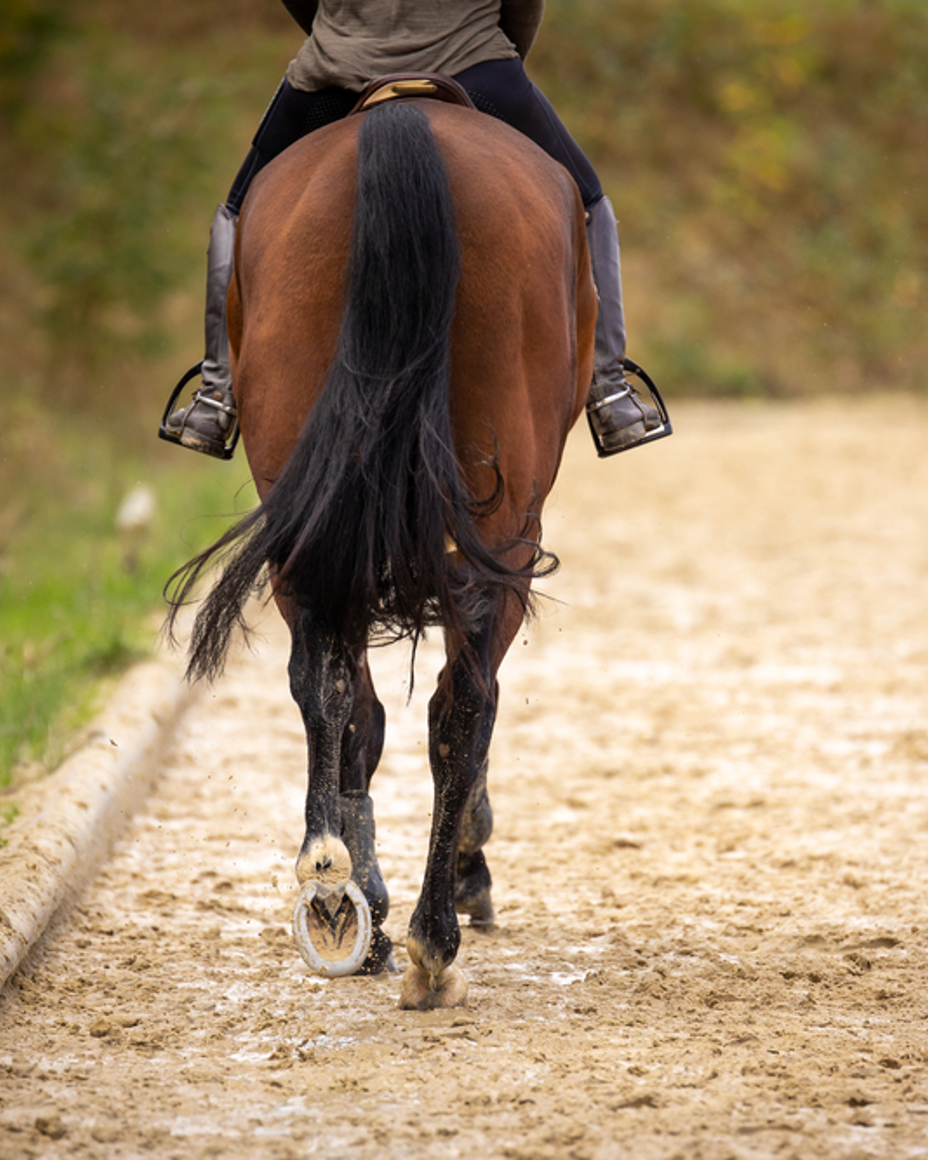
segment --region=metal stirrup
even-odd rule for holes
[[[605,406],[624,398],[631,396],[634,402],[638,402],[631,385],[626,380],[624,388],[600,400],[588,404],[586,409],[590,412],[598,410]]]
[[[167,442],[182,446],[180,435],[168,429],[167,424],[169,418],[174,412],[180,397],[188,382],[201,374],[203,364],[202,360],[184,374],[174,389],[166,405],[159,428],[159,438]],[[236,411],[231,411],[233,421],[229,431],[225,435],[221,450],[218,444],[215,451],[203,452],[223,460],[228,460],[232,458],[240,436],[241,430],[237,422]],[[226,409],[224,405],[204,398],[200,401],[221,409]]]
[[[205,393],[211,390],[211,388],[200,388],[192,395],[192,403],[201,403],[223,412],[231,417],[235,418],[237,414],[236,408],[216,399],[211,394]]]

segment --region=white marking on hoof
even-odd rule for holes
[[[399,1007],[405,1010],[418,1010],[425,1011],[440,1008],[450,1008],[467,1005],[468,983],[462,970],[453,964],[433,975],[412,962],[408,967],[402,980]]]
[[[351,878],[352,864],[350,854],[344,843],[339,838],[329,835],[312,843],[307,851],[298,858],[296,869],[297,879],[301,886],[311,881],[329,890],[342,889]]]

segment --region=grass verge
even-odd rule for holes
[[[112,435],[87,431],[54,432],[34,415],[26,427],[33,452],[48,469],[38,472],[23,463],[19,476],[5,464],[6,498],[0,506],[0,788],[10,786],[16,775],[51,769],[64,757],[76,731],[98,707],[106,681],[136,660],[151,655],[157,643],[162,588],[174,569],[220,534],[232,512],[248,509],[255,501],[243,455],[230,466],[170,447],[114,456]],[[139,517],[133,526],[118,526],[119,510],[133,491]]]

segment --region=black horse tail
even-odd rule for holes
[[[187,677],[212,679],[221,672],[233,629],[244,626],[243,607],[269,565],[285,595],[312,612],[320,628],[352,646],[405,638],[417,641],[430,624],[468,633],[477,629],[502,589],[524,599],[525,579],[552,570],[557,560],[540,550],[529,519],[518,540],[532,550],[529,562],[522,569],[505,564],[502,554],[517,541],[491,549],[480,540],[473,520],[501,503],[503,486],[498,469],[495,494],[479,499],[471,495],[460,473],[453,443],[450,413],[450,337],[460,265],[454,208],[447,172],[425,115],[413,105],[387,104],[367,115],[358,135],[357,192],[350,257],[351,277],[337,351],[327,382],[283,470],[262,504],[216,543],[173,575],[170,624],[206,566],[225,553],[225,569],[196,616]]]

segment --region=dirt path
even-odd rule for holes
[[[491,776],[497,827],[489,850],[500,926],[488,935],[465,930],[462,961],[471,981],[471,1008],[423,1015],[396,1010],[397,979],[322,981],[309,976],[288,937],[293,858],[301,835],[303,736],[285,684],[286,642],[271,620],[259,658],[246,657],[186,719],[158,792],[84,902],[0,1000],[0,1157],[413,1157],[603,1158],[904,1157],[928,1154],[928,455],[928,404],[884,400],[880,405],[678,406],[675,439],[598,466],[582,430],[573,441],[545,530],[564,567],[547,589],[561,600],[514,647],[506,666]],[[401,940],[423,868],[430,789],[424,759],[425,666],[411,707],[403,706],[405,656],[379,658],[380,687],[391,721],[384,764],[375,782],[381,864],[393,892],[389,932]]]

